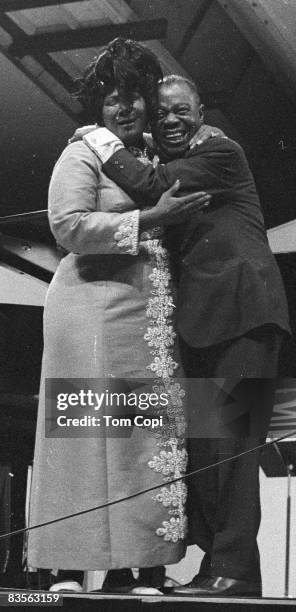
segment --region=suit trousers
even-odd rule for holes
[[[223,417],[223,436],[207,438],[190,437],[188,441],[189,459],[189,472],[242,453],[259,445],[265,441],[272,411],[280,348],[284,334],[275,326],[264,326],[241,337],[216,346],[199,349],[190,347],[181,340],[183,363],[187,376],[191,378],[219,378],[224,390],[222,403],[215,398],[208,410],[219,410]],[[206,553],[201,563],[200,574],[207,576],[222,576],[261,584],[260,559],[257,544],[257,535],[261,517],[259,483],[259,465],[260,451],[256,450],[188,479],[188,490],[189,543],[196,544]],[[202,396],[195,400],[202,403]]]

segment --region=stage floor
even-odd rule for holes
[[[62,609],[59,605],[53,607],[70,612],[170,612],[191,612],[195,611],[202,612],[259,612],[262,606],[262,612],[277,612],[286,611],[288,606],[296,611],[296,599],[264,598],[260,599],[242,598],[207,598],[179,597],[167,595],[156,596],[118,595],[95,593],[63,594]],[[23,607],[28,611],[54,606],[45,604],[34,605],[26,604],[13,604],[5,603],[8,593],[26,593],[32,595],[33,591],[0,589],[0,605],[12,610],[16,607]],[[48,591],[38,591],[38,593],[48,594]]]

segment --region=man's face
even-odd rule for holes
[[[174,158],[182,156],[188,148],[190,140],[200,127],[203,122],[203,107],[196,95],[186,83],[181,82],[168,85],[164,84],[160,86],[159,93],[159,103],[156,118],[152,127],[154,137],[162,151],[168,158]]]

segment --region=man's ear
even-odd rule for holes
[[[200,104],[199,109],[199,113],[200,119],[203,123],[204,119],[204,104]]]

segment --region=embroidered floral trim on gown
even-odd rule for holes
[[[174,480],[185,475],[187,463],[187,454],[184,444],[185,423],[183,407],[184,390],[174,376],[179,365],[174,358],[174,347],[176,336],[173,324],[173,314],[175,306],[171,289],[172,281],[169,265],[169,255],[162,243],[162,228],[156,227],[148,231],[142,232],[140,236],[140,244],[148,252],[153,268],[149,276],[151,284],[151,291],[146,310],[148,322],[144,338],[151,350],[152,361],[147,367],[155,376],[153,391],[159,395],[164,392],[169,399],[164,426],[159,427],[157,434],[160,452],[148,462],[149,468],[163,474],[164,481]],[[186,537],[187,521],[185,509],[187,490],[186,484],[180,480],[170,485],[165,485],[153,498],[157,503],[161,503],[168,511],[168,520],[164,521],[156,530],[156,534],[165,540],[175,542]],[[137,254],[137,222],[131,212],[131,217],[114,237],[118,242],[118,246],[131,254]],[[156,155],[150,162],[146,151],[142,152],[133,151],[138,160],[145,164],[151,163],[155,166],[159,160]]]
[[[179,365],[174,359],[173,352],[176,335],[173,325],[172,319],[174,307],[171,285],[172,280],[169,265],[168,253],[163,246],[160,238],[153,238],[146,243],[153,265],[153,270],[150,276],[152,287],[146,311],[148,319],[148,327],[144,338],[151,349],[152,362],[147,366],[156,376],[153,390],[158,393],[165,392],[170,400],[166,410],[166,425],[160,428],[158,433],[159,439],[158,445],[160,449],[159,455],[154,456],[148,464],[150,468],[163,474],[164,480],[168,482],[185,475],[187,463],[187,454],[184,444],[185,422],[183,410],[183,400],[185,392],[174,376],[175,372]],[[187,521],[185,511],[187,488],[185,483],[181,481],[163,487],[154,497],[155,501],[162,504],[168,511],[169,517],[156,531],[157,535],[168,541],[175,542],[186,537]]]
[[[117,245],[121,250],[127,254],[134,255],[138,255],[138,243],[139,221],[139,210],[135,210],[130,212],[130,213],[121,224],[118,229],[118,231],[114,234],[114,238],[117,243]]]

